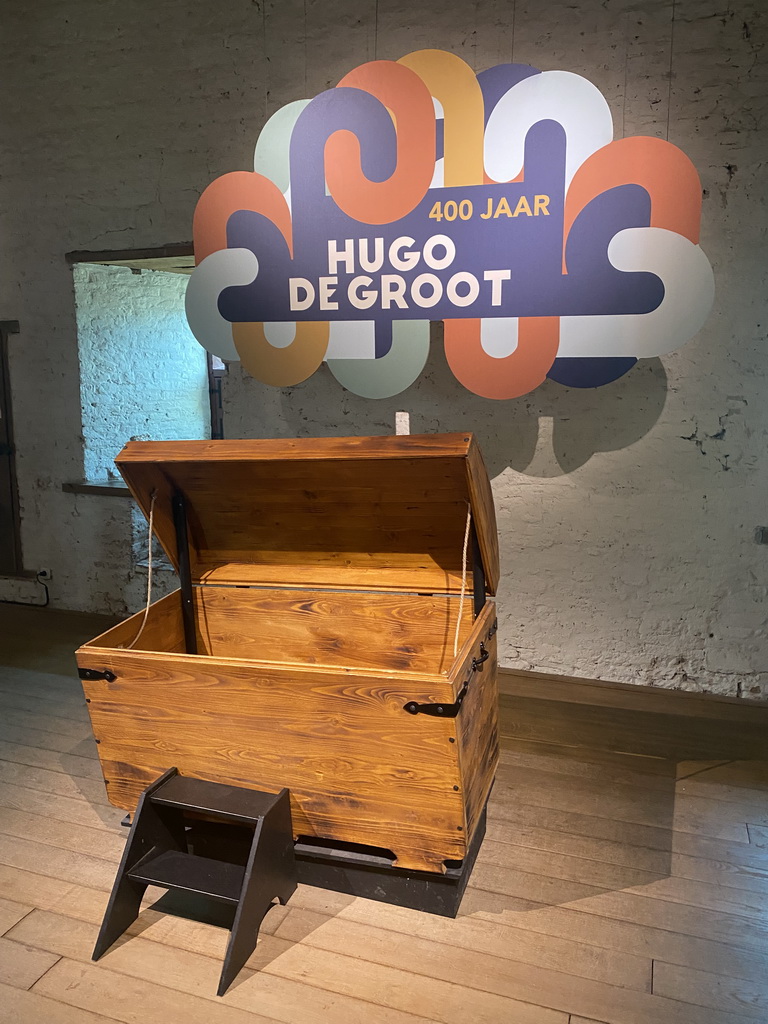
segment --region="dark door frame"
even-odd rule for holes
[[[20,516],[15,458],[15,445],[14,440],[8,350],[8,340],[10,335],[19,333],[19,322],[12,320],[0,320],[0,382],[3,388],[3,392],[0,398],[4,412],[7,438],[10,449],[8,456],[8,466],[11,501],[12,528],[11,565],[1,570],[4,575],[15,575],[22,571],[22,558],[20,528]]]

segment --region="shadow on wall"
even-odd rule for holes
[[[406,391],[389,399],[367,400],[344,390],[324,364],[310,379],[293,388],[273,389],[254,380],[234,363],[224,386],[225,432],[228,437],[283,437],[360,435],[394,433],[396,411],[409,411],[412,434],[471,430],[478,436],[491,478],[508,468],[535,477],[553,477],[567,474],[584,465],[596,452],[621,450],[640,440],[658,420],[666,403],[667,377],[660,359],[640,360],[628,374],[611,384],[595,389],[566,388],[549,380],[527,396],[507,401],[495,401],[479,397],[466,389],[454,377],[444,356],[441,323],[432,324],[430,357],[420,378]]]

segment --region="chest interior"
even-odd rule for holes
[[[200,442],[131,442],[117,459],[118,467],[180,577],[181,591],[153,604],[139,636],[143,612],[86,646],[293,664],[376,669],[445,675],[472,633],[474,617],[496,584],[498,559],[492,498],[481,456],[471,435],[427,435],[420,437],[343,438],[278,441]]]
[[[472,597],[465,597],[459,622],[460,598],[455,596],[232,586],[196,586],[191,589],[196,655],[202,659],[239,659],[271,663],[398,671],[404,673],[447,675],[458,652],[473,633]],[[145,613],[139,613],[84,646],[88,649],[130,650],[160,654],[187,653],[180,590],[151,605],[143,632],[132,647]]]

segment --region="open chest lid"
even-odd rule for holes
[[[155,493],[153,529],[174,567],[179,568],[173,500],[182,497],[186,515],[191,579],[196,583],[340,588],[428,593],[461,591],[464,543],[469,511],[488,593],[495,593],[499,576],[497,531],[490,483],[477,442],[469,433],[435,435],[297,439],[128,442],[115,462],[147,519]],[[473,540],[470,536],[466,559],[468,589],[472,588]]]

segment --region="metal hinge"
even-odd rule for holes
[[[108,682],[114,681],[117,677],[114,673],[107,669],[95,669],[79,668],[78,673],[81,680],[94,681],[104,680]]]

